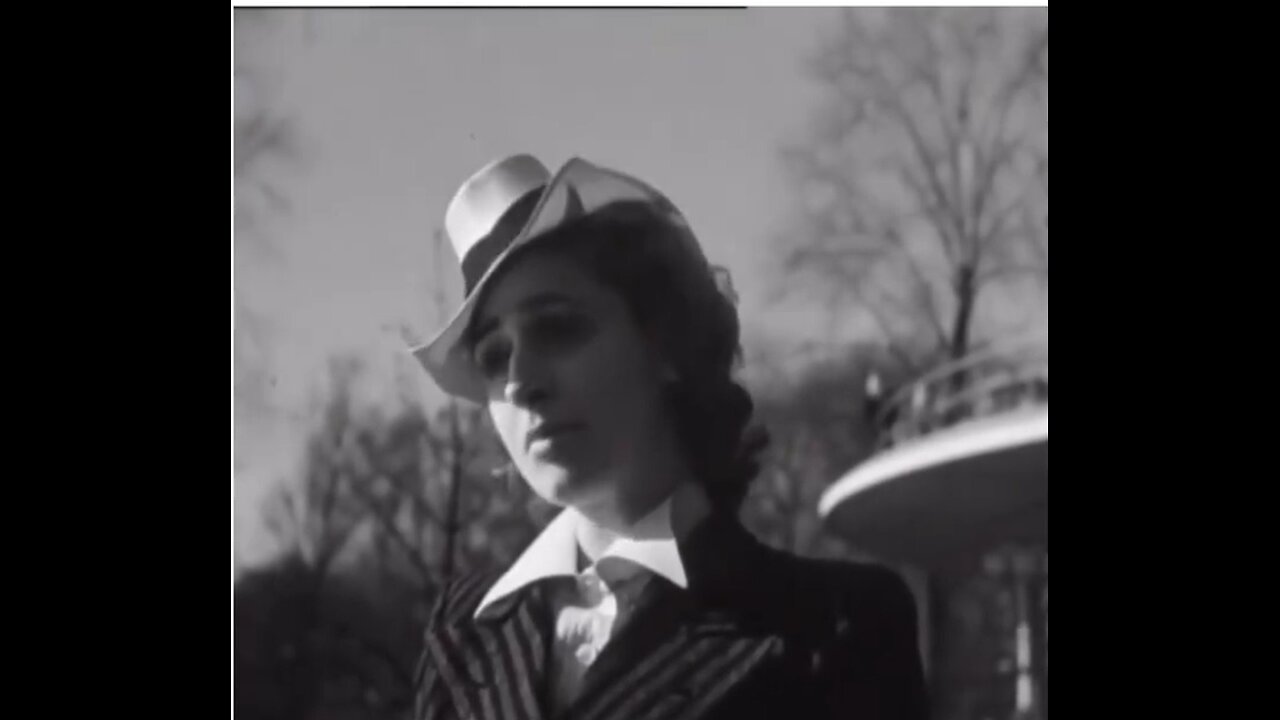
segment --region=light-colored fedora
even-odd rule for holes
[[[684,216],[661,192],[635,177],[576,158],[570,159],[553,176],[539,159],[527,154],[516,154],[487,164],[464,182],[447,207],[444,228],[460,265],[464,283],[464,298],[453,316],[433,338],[410,349],[412,353],[444,392],[482,404],[486,401],[486,389],[462,343],[481,293],[515,250],[578,218],[584,217],[614,202],[639,201],[650,205],[675,226],[687,230],[679,234],[693,256],[705,265],[706,259]]]

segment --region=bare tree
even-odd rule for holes
[[[385,572],[406,576],[418,591],[431,594],[461,571],[499,565],[511,557],[511,546],[524,546],[542,521],[523,482],[508,482],[497,476],[505,457],[481,409],[453,404],[440,408],[430,421],[418,406],[407,407],[387,421],[372,415],[356,433],[352,453],[360,459],[362,471],[348,478],[352,495],[360,501],[375,526],[371,536],[375,559]]]
[[[361,420],[354,402],[353,387],[360,370],[359,364],[348,358],[331,363],[332,384],[329,395],[307,440],[301,474],[297,482],[280,485],[263,510],[267,527],[282,547],[297,554],[318,578],[324,578],[358,531],[368,521],[368,515],[354,488],[358,484],[354,478],[364,474],[365,458],[351,452],[352,443],[356,438]]]
[[[901,362],[917,368],[970,351],[981,297],[999,286],[1010,287],[1029,275],[1047,284],[1047,11],[1014,9],[912,9],[848,10],[811,60],[812,74],[828,92],[812,138],[783,152],[799,188],[803,216],[786,264],[792,273],[813,273],[824,280],[832,301],[851,300],[876,323]]]
[[[547,518],[522,482],[506,484],[491,477],[504,456],[481,408],[447,405],[430,414],[414,403],[391,410],[357,400],[361,364],[344,357],[331,363],[332,382],[308,439],[302,470],[296,481],[281,487],[268,507],[267,522],[289,559],[274,574],[282,584],[264,586],[246,602],[248,618],[285,602],[292,630],[275,643],[289,647],[305,676],[289,681],[279,678],[256,690],[266,697],[286,689],[296,706],[354,705],[392,717],[411,699],[413,666],[429,608],[443,584],[456,572],[501,567],[531,539]],[[281,649],[268,643],[246,650],[245,663],[270,663],[270,658],[255,656]]]
[[[1047,299],[1047,11],[1042,9],[944,8],[859,9],[843,11],[808,65],[825,96],[810,137],[784,150],[784,160],[795,179],[801,217],[788,242],[786,267],[793,286],[822,288],[829,303],[864,315],[879,331],[892,358],[881,389],[882,398],[941,364],[966,356],[997,334],[1012,319],[998,312]],[[973,679],[960,673],[959,654],[968,644],[966,630],[951,618],[962,598],[963,569],[950,568],[931,577],[927,598],[935,692],[950,704]],[[949,707],[942,716],[964,717],[965,713]],[[992,667],[990,657],[965,667]],[[958,388],[967,382],[959,372],[951,378]]]
[[[237,9],[234,16],[236,59],[234,74],[233,161],[233,198],[235,265],[233,364],[238,435],[243,438],[250,421],[270,416],[274,409],[270,400],[274,384],[270,368],[270,343],[274,330],[267,315],[254,305],[251,295],[253,273],[279,262],[283,254],[271,235],[270,220],[289,210],[288,194],[282,188],[279,169],[296,164],[302,155],[297,125],[277,108],[271,93],[272,77],[271,68],[257,59],[257,49],[270,43],[278,29],[280,16],[268,12]]]

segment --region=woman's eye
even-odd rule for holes
[[[506,353],[501,343],[491,342],[477,348],[474,357],[474,361],[481,374],[487,378],[493,378],[506,367]]]
[[[530,329],[533,337],[539,344],[546,344],[554,347],[572,343],[586,336],[590,329],[589,324],[580,316],[568,314],[550,314],[538,318]]]
[[[522,348],[521,353],[534,353],[535,357],[550,357],[555,353],[573,348],[588,338],[592,330],[592,324],[582,315],[566,313],[547,313],[531,319],[519,331],[519,336],[513,339],[491,336],[475,346],[472,356],[473,363],[485,379],[492,380],[502,376],[507,370],[513,342]]]

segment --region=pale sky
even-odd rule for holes
[[[242,251],[236,261],[235,289],[272,322],[271,366],[278,379],[275,401],[288,412],[298,412],[331,353],[354,348],[374,364],[374,381],[389,387],[392,367],[408,373],[425,398],[435,394],[426,379],[412,372],[393,328],[406,323],[425,336],[437,320],[429,301],[440,273],[433,265],[432,235],[456,186],[480,165],[511,152],[532,152],[553,168],[574,154],[636,175],[660,188],[684,211],[713,261],[729,266],[741,298],[748,348],[768,335],[799,341],[822,339],[825,313],[802,307],[765,307],[778,278],[771,243],[784,228],[792,200],[777,152],[781,143],[801,138],[820,95],[804,75],[803,60],[837,10],[756,8],[747,10],[516,10],[348,9],[271,11],[277,23],[268,31],[242,32],[235,42],[238,62],[258,68],[265,84],[258,96],[297,124],[304,163],[273,174],[293,208],[263,229],[280,251],[278,263],[263,264]],[[237,450],[246,471],[235,479],[236,547],[249,561],[264,547],[257,507],[263,492],[297,458],[296,429],[278,422],[240,429]],[[442,269],[450,302],[458,298],[456,266]]]

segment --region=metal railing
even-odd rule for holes
[[[1048,403],[1048,347],[1046,334],[997,345],[935,369],[897,391],[878,412],[875,421],[879,436],[878,446],[880,450],[966,421]]]

